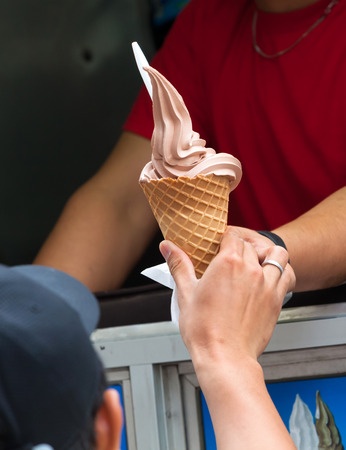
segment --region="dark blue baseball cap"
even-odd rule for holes
[[[4,444],[5,449],[26,449],[41,444],[47,444],[56,449],[69,448],[76,442],[91,416],[103,369],[99,359],[90,340],[90,333],[95,330],[99,319],[99,308],[96,298],[83,284],[65,273],[51,268],[35,265],[25,265],[12,267],[0,266],[0,444]]]

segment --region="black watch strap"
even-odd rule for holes
[[[276,245],[278,245],[286,249],[287,251],[287,248],[282,238],[276,234],[270,231],[267,231],[261,230],[256,232],[268,238]]]

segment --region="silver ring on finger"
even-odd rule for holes
[[[269,260],[265,260],[262,264],[262,267],[266,265],[272,265],[276,267],[280,270],[281,275],[283,274],[284,270],[284,268],[276,261],[271,259],[267,259]]]

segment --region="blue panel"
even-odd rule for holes
[[[121,440],[121,443],[120,450],[127,450],[128,446],[127,448],[126,428],[126,424],[124,422],[123,424]],[[123,391],[122,386],[120,385],[112,385],[111,388],[115,389],[119,393],[121,402],[121,405],[124,411]],[[123,415],[124,419],[125,421],[125,417]]]
[[[214,431],[207,405],[203,394],[201,390],[200,392],[201,402],[202,421],[203,427],[203,431],[205,443],[205,449],[208,450],[217,450]]]
[[[302,380],[274,383],[267,383],[268,391],[281,416],[287,428],[289,429],[289,419],[292,412],[292,408],[297,394],[308,407],[313,417],[315,417],[316,405],[316,392],[319,391],[322,399],[329,409],[333,416],[336,425],[342,438],[342,442],[346,442],[346,414],[345,410],[346,392],[346,376],[341,377],[317,378],[306,380]]]
[[[327,378],[317,378],[306,380],[300,380],[283,382],[267,383],[268,391],[279,413],[288,430],[289,428],[289,420],[297,393],[303,402],[307,405],[313,417],[315,417],[316,405],[316,392],[319,391],[322,399],[329,409],[333,416],[336,425],[338,429],[343,443],[346,443],[346,414],[345,410],[346,394],[346,377],[331,377]],[[214,432],[210,416],[203,393],[201,391],[201,405],[203,428],[206,450],[217,450],[216,445]]]

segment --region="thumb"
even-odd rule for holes
[[[165,240],[160,243],[159,249],[162,255],[166,261],[172,276],[178,288],[183,285],[186,289],[186,285],[191,283],[192,280],[196,280],[194,268],[192,263],[187,254],[177,246],[170,241]]]

